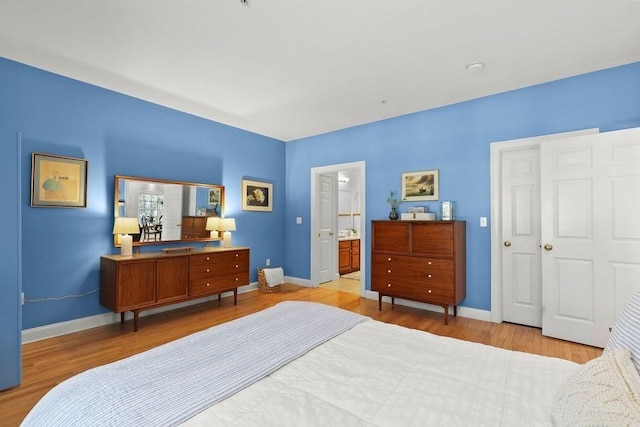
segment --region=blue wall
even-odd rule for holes
[[[111,232],[113,224],[114,175],[118,174],[225,185],[226,195],[225,216],[236,218],[238,230],[232,234],[234,245],[251,247],[251,267],[261,266],[268,257],[276,265],[284,265],[283,216],[285,197],[285,148],[283,142],[210,121],[0,58],[0,91],[1,95],[0,150],[2,182],[11,184],[7,190],[10,209],[3,208],[3,225],[9,224],[7,248],[17,249],[21,244],[22,288],[27,300],[86,293],[99,287],[99,259],[102,254],[117,253]],[[88,208],[30,208],[31,155],[34,151],[88,159]],[[22,327],[26,329],[107,312],[99,304],[98,292],[85,297],[25,304],[22,310]],[[274,182],[274,209],[272,213],[244,212],[241,208],[241,181],[244,176]],[[8,270],[8,285],[1,288],[9,294],[17,291],[17,260],[9,259]],[[22,236],[19,242],[15,230],[22,220]],[[22,169],[19,178],[21,190],[17,191],[17,165]],[[16,219],[16,203],[22,208],[21,217]],[[16,131],[22,133],[21,143],[16,143]],[[161,246],[152,246],[144,250],[159,250]],[[252,280],[256,280],[256,272],[252,270]],[[18,301],[12,296],[8,301]]]
[[[390,191],[400,192],[402,172],[439,169],[440,200],[456,201],[456,219],[467,220],[467,296],[461,305],[490,310],[490,227],[479,228],[480,216],[490,217],[490,143],[500,141],[589,128],[600,128],[601,132],[640,126],[640,62],[630,65],[597,72],[382,121],[295,141],[286,145],[287,190],[286,211],[287,275],[310,279],[310,168],[357,161],[366,161],[366,224],[369,231],[371,219],[387,219],[389,209],[385,199]],[[439,202],[403,203],[399,212],[406,212],[409,206],[428,206],[430,211],[439,212]],[[301,225],[294,224],[296,215],[308,219]],[[366,263],[370,265],[371,253],[366,247]],[[370,290],[370,277],[366,285]]]

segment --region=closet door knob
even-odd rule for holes
[[[507,240],[505,242],[504,240],[504,245],[505,247],[509,247],[511,246],[511,242]]]

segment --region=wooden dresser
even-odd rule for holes
[[[383,296],[391,296],[393,305],[395,297],[443,306],[444,312],[444,323],[448,325],[448,306],[454,306],[454,315],[457,315],[457,306],[466,296],[466,221],[372,221],[372,257],[371,276],[372,290],[378,292],[380,311]]]
[[[117,313],[121,313],[121,321],[124,322],[124,313],[128,311],[134,312],[134,331],[138,330],[140,312],[151,308],[217,294],[219,300],[221,293],[230,291],[234,292],[234,304],[237,304],[237,287],[249,284],[249,248],[219,248],[199,248],[191,252],[171,253],[149,253],[135,254],[131,256],[111,255],[102,256],[100,264],[100,304]]]
[[[181,224],[182,228],[181,235],[181,239],[189,240],[198,239],[208,239],[210,236],[210,232],[206,230],[206,226],[207,216],[183,216]]]
[[[341,275],[360,270],[360,239],[348,239],[338,241],[339,255],[339,274]]]

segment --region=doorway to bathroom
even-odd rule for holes
[[[311,223],[312,236],[311,241],[311,283],[313,287],[321,286],[364,295],[365,271],[366,273],[364,251],[366,239],[365,214],[365,161],[311,168],[311,192],[312,196]]]

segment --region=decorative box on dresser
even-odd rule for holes
[[[466,221],[372,221],[372,265],[371,270],[372,290],[379,293],[379,309],[382,309],[382,296],[391,296],[393,305],[395,297],[443,306],[444,312],[444,324],[448,324],[448,306],[454,306],[454,315],[457,315],[457,306],[466,296]]]
[[[217,294],[219,299],[223,292],[234,291],[234,304],[237,304],[237,287],[249,284],[249,248],[223,248],[217,247],[197,249],[189,252],[171,253],[143,253],[130,256],[114,255],[101,256],[100,304],[117,313],[121,313],[121,322],[124,322],[124,312],[133,311],[134,319],[134,331],[138,330],[140,312],[151,308]]]

